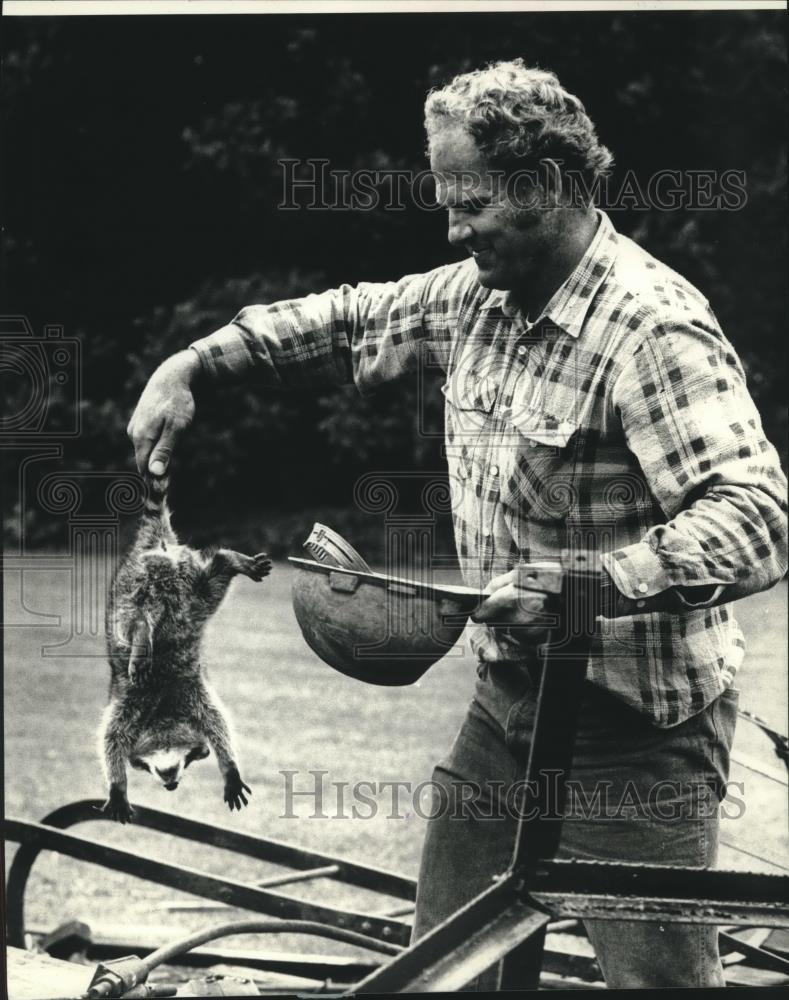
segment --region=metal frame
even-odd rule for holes
[[[353,993],[420,992],[459,989],[471,983],[479,974],[501,961],[499,986],[503,990],[538,987],[546,929],[551,917],[572,917],[789,927],[789,877],[674,867],[554,860],[561,834],[562,819],[543,820],[548,815],[546,783],[535,779],[547,770],[555,777],[559,795],[552,816],[562,815],[591,637],[594,633],[600,590],[600,566],[593,553],[564,553],[561,572],[526,571],[519,584],[552,595],[558,622],[563,623],[564,638],[543,647],[534,725],[524,778],[529,797],[520,813],[512,858],[507,871],[489,888],[411,947],[355,986]]]
[[[81,800],[51,812],[40,824],[7,817],[4,823],[4,838],[21,844],[10,867],[7,885],[7,920],[9,943],[22,948],[24,941],[24,894],[31,868],[42,849],[53,851],[232,906],[283,918],[313,920],[359,932],[376,941],[386,941],[400,946],[408,944],[410,925],[405,921],[317,904],[275,891],[268,887],[325,877],[408,901],[415,899],[415,881],[385,870],[362,865],[352,861],[299,848],[281,841],[254,836],[146,807],[136,807],[135,824],[271,863],[287,865],[297,871],[250,885],[181,865],[161,861],[137,852],[115,847],[64,830],[74,824],[89,821],[105,821],[100,800]]]
[[[540,669],[534,729],[524,776],[527,809],[521,811],[510,867],[490,887],[409,948],[410,925],[392,913],[373,915],[317,904],[273,891],[273,886],[326,877],[410,902],[415,899],[415,882],[391,872],[147,808],[137,808],[137,824],[265,861],[288,865],[297,871],[249,885],[111,846],[64,831],[74,823],[104,819],[98,800],[79,801],[52,812],[41,824],[6,818],[5,837],[22,844],[11,865],[7,889],[9,943],[24,945],[24,891],[31,868],[41,850],[49,849],[227,904],[283,918],[317,921],[364,934],[372,948],[395,956],[356,984],[351,992],[414,992],[458,990],[501,961],[500,989],[537,987],[548,923],[558,917],[681,922],[766,927],[789,927],[789,876],[659,866],[554,860],[561,833],[561,819],[545,822],[547,784],[533,779],[549,770],[560,793],[551,816],[561,815],[599,589],[599,570],[592,556],[577,553],[559,570],[538,569],[521,584],[552,595],[553,607],[568,631],[561,642],[546,645]],[[749,945],[743,949],[766,956],[771,968],[789,972],[789,961]]]

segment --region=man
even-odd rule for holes
[[[773,585],[786,571],[785,481],[747,390],[741,365],[700,292],[616,231],[587,194],[612,162],[578,99],[564,90],[554,76],[514,60],[460,76],[426,102],[426,127],[438,198],[449,214],[449,243],[466,249],[472,259],[394,282],[348,286],[302,299],[243,309],[233,322],[167,361],[152,377],[129,424],[139,466],[161,472],[194,409],[190,385],[197,372],[223,379],[256,365],[271,384],[355,382],[362,393],[404,373],[419,354],[428,352],[446,368],[446,441],[458,554],[467,584],[489,588],[470,641],[480,663],[474,699],[451,751],[433,775],[447,790],[470,781],[480,790],[477,812],[438,815],[428,826],[418,890],[415,936],[421,935],[487,886],[510,859],[515,817],[483,821],[523,770],[535,701],[530,669],[542,634],[541,601],[518,587],[518,566],[578,545],[599,550],[607,574],[600,631],[593,641],[571,776],[584,803],[606,791],[603,808],[578,810],[563,823],[561,854],[583,858],[703,866],[715,865],[718,805],[725,785],[738,701],[733,682],[744,648],[730,602]],[[609,986],[723,985],[715,928],[590,920],[587,928]],[[496,987],[495,969],[476,984]]]

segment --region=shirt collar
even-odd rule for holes
[[[580,334],[592,299],[613,265],[617,252],[617,233],[606,213],[596,209],[599,224],[594,237],[582,258],[568,277],[553,295],[537,321],[548,320],[576,339]],[[493,289],[481,306],[484,310],[499,308],[506,317],[523,319],[523,314],[514,302],[509,291]]]

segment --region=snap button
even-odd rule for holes
[[[522,357],[526,355],[528,348],[524,345],[519,345],[517,349],[517,354]]]
[[[637,589],[641,593],[645,593],[648,591],[648,587],[647,583],[643,582],[639,584]]]
[[[490,470],[492,475],[494,476],[498,476],[499,472],[499,468],[497,465],[493,465]]]
[[[640,608],[644,607],[646,602],[643,600],[639,600],[635,603],[638,605],[636,606]]]

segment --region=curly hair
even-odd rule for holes
[[[522,58],[510,61],[500,61],[481,69],[459,75],[443,88],[430,90],[425,103],[425,125],[429,144],[431,135],[447,124],[457,124],[469,133],[492,167],[509,172],[518,169],[531,169],[547,158],[557,161],[563,173],[571,171],[581,175],[588,186],[611,169],[613,156],[597,137],[596,130],[579,99],[564,89],[554,73],[526,66]]]

